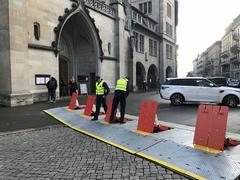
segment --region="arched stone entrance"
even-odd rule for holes
[[[141,62],[137,62],[136,65],[136,81],[137,89],[139,90],[143,89],[143,81],[146,80],[146,72],[144,67],[142,63]]]
[[[171,67],[169,65],[166,69],[166,78],[174,77],[173,76],[173,72]]]
[[[101,67],[100,67],[98,39],[93,25],[89,18],[85,13],[80,10],[80,11],[70,16],[66,21],[63,27],[59,36],[59,81],[60,83],[64,77],[65,82],[66,80],[67,86],[72,77],[74,77],[78,83],[87,84],[89,94],[95,92],[95,76],[101,74],[100,71]]]
[[[67,96],[68,94],[68,80],[69,82],[68,77],[69,77],[68,72],[69,65],[68,65],[69,60],[65,57],[64,56],[60,56],[59,59],[59,80],[60,92],[60,96]]]
[[[157,67],[153,64],[149,67],[148,72],[148,74],[147,78],[148,88],[151,89],[156,89],[156,84],[158,76],[158,72]]]

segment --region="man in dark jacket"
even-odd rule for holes
[[[106,115],[107,109],[106,100],[106,96],[107,96],[110,90],[106,82],[102,79],[99,78],[101,77],[96,77],[96,82],[97,80],[96,85],[96,111],[94,115],[94,119],[93,117],[92,121],[98,120],[98,116],[100,111],[101,104],[102,104]]]
[[[129,88],[128,81],[128,77],[124,77],[126,78],[119,79],[117,82],[115,89],[113,102],[112,106],[112,110],[110,118],[110,123],[114,123],[116,121],[113,118],[113,117],[116,112],[119,103],[120,101],[120,115],[121,113],[120,120],[120,124],[126,123],[124,121],[125,111],[126,103],[126,99],[129,94]]]
[[[48,102],[52,102],[55,103],[56,101],[56,96],[57,82],[55,78],[54,77],[50,77],[52,78],[48,81],[47,85],[48,91]]]

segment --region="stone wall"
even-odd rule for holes
[[[9,27],[9,8],[8,10],[9,5],[8,0],[3,0],[1,1],[0,12],[0,78],[0,104],[6,104],[6,106],[9,102],[9,98],[8,95],[11,91],[11,77],[10,58],[10,50],[9,52],[10,46]]]

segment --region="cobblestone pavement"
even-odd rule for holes
[[[188,179],[149,161],[125,152],[112,146],[99,141],[90,137],[84,135],[62,125],[59,125],[41,129],[4,134],[0,134],[0,178],[5,180],[10,179],[133,179],[131,180],[144,179],[152,180],[157,179],[171,179],[178,180]]]

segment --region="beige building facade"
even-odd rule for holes
[[[231,78],[240,79],[240,14],[239,16],[235,18],[231,24],[226,28],[225,33],[222,39],[222,44],[221,63],[221,70],[224,77]]]
[[[59,86],[57,90],[58,97],[61,95],[60,81],[67,86],[70,79],[73,77],[80,83],[84,82],[87,86],[89,93],[94,93],[95,83],[95,76],[100,76],[107,81],[110,87],[114,88],[116,80],[121,77],[130,76],[130,86],[132,90],[136,90],[140,89],[140,82],[144,77],[148,82],[150,87],[154,87],[156,79],[161,78],[163,81],[166,76],[166,66],[171,67],[172,72],[176,72],[176,59],[169,63],[161,58],[162,54],[161,47],[163,37],[157,31],[157,27],[160,27],[159,23],[153,18],[141,12],[138,8],[134,8],[129,2],[120,0],[107,0],[103,1],[97,0],[43,0],[39,1],[33,0],[3,0],[0,9],[0,74],[3,78],[0,81],[0,104],[11,106],[30,104],[35,102],[47,100],[47,92],[46,83],[51,76],[57,79]],[[132,11],[137,11],[143,19],[141,23],[137,23],[133,18]],[[145,75],[140,74],[143,78],[139,81],[139,65],[144,67]],[[140,53],[136,48],[136,42],[141,49]],[[136,40],[136,33],[140,34]],[[177,75],[173,73],[172,76]]]
[[[235,18],[231,24],[226,28],[225,33],[221,40],[222,41],[217,41],[212,45],[204,52],[193,61],[193,74],[199,76],[222,76],[227,78],[231,78],[240,80],[240,14],[239,16]],[[205,54],[205,56],[202,55]]]

